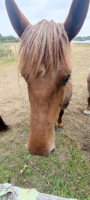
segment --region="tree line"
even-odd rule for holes
[[[0,43],[9,42],[15,42],[15,43],[19,42],[19,38],[17,38],[11,35],[9,36],[2,36],[0,33]]]
[[[0,43],[3,42],[16,42],[16,43],[20,41],[19,38],[17,38],[11,35],[9,36],[2,36],[0,33]],[[80,36],[78,36],[73,40],[78,41],[83,41],[90,40],[90,36],[86,36],[82,37]]]
[[[90,40],[90,36],[86,36],[82,37],[80,36],[78,36],[73,40],[78,41],[83,41]]]

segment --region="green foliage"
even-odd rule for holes
[[[0,35],[0,43],[3,42],[3,38],[1,34]]]
[[[1,42],[0,45],[0,57],[5,57],[13,55],[13,53],[9,46],[7,45],[3,45]]]
[[[11,35],[9,36],[2,36],[0,33],[0,43],[3,42],[15,42],[15,43],[19,42],[19,38],[17,38]]]
[[[83,41],[90,40],[90,36],[85,36],[83,37],[79,36],[77,37],[73,40],[78,41]]]
[[[3,42],[15,42],[15,43],[19,42],[19,38],[15,38],[15,37],[11,35],[9,36],[4,36],[3,38]]]

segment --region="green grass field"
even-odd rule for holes
[[[10,48],[14,54],[0,57],[0,77],[1,75],[0,83],[1,84],[0,91],[0,104],[1,108],[0,112],[6,123],[8,123],[11,127],[10,131],[0,133],[0,184],[9,182],[13,185],[26,188],[36,188],[39,192],[46,193],[68,198],[75,198],[79,200],[90,200],[90,163],[89,165],[90,157],[90,118],[83,115],[83,112],[86,107],[87,101],[86,80],[90,62],[90,44],[72,44],[73,60],[72,58],[73,68],[73,94],[70,105],[66,111],[63,118],[64,128],[62,132],[56,134],[56,150],[54,154],[48,158],[45,158],[36,156],[32,156],[26,151],[25,146],[28,140],[30,132],[29,125],[30,117],[29,107],[29,103],[26,84],[21,77],[18,84],[18,77],[17,56],[17,52],[18,44],[9,44],[9,48]],[[23,168],[26,164],[27,166],[24,171]],[[22,175],[20,170],[23,170],[23,173]]]

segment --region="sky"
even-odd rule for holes
[[[56,22],[60,22],[60,23],[64,22],[68,14],[72,0],[16,0],[16,2],[21,10],[30,22],[32,24],[34,24],[43,19],[52,20],[52,19]],[[5,6],[4,0],[0,0],[0,32],[3,36],[14,35],[12,36],[17,36],[11,25],[10,21],[9,20]],[[90,7],[89,10],[87,17],[81,30],[78,35],[79,36],[86,36],[90,35]]]

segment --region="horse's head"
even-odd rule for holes
[[[48,156],[54,152],[55,148],[55,124],[58,118],[61,106],[63,102],[65,93],[65,82],[67,78],[68,80],[68,75],[66,75],[71,73],[71,70],[67,70],[67,72],[63,70],[62,73],[58,70],[54,71],[49,70],[44,76],[40,75],[36,78],[31,81],[32,80],[28,80],[29,82],[28,86],[29,96],[31,108],[30,130],[30,135],[27,147],[30,153],[33,154],[39,155]]]
[[[5,0],[8,13],[12,24],[19,37],[21,37],[20,60],[20,70],[28,85],[28,90],[31,109],[30,132],[30,136],[28,142],[27,147],[30,153],[36,155],[48,156],[55,151],[55,124],[58,118],[59,113],[64,100],[65,94],[66,85],[68,81],[71,74],[70,54],[70,50],[69,43],[78,33],[82,26],[88,10],[89,4],[89,0],[73,0],[67,19],[63,25],[57,24],[52,21],[50,22],[44,20],[40,22],[36,25],[32,26],[21,12],[17,6],[14,0]]]
[[[45,20],[43,20],[34,26],[29,25],[24,32],[22,36],[22,40],[20,50],[20,63],[19,68],[28,85],[28,89],[29,97],[31,108],[30,131],[30,136],[27,147],[31,154],[45,155],[47,156],[55,150],[55,124],[58,118],[61,106],[63,102],[65,94],[65,90],[66,84],[71,74],[71,64],[70,47],[66,31],[65,30],[63,24],[57,24],[53,21],[49,22]]]

